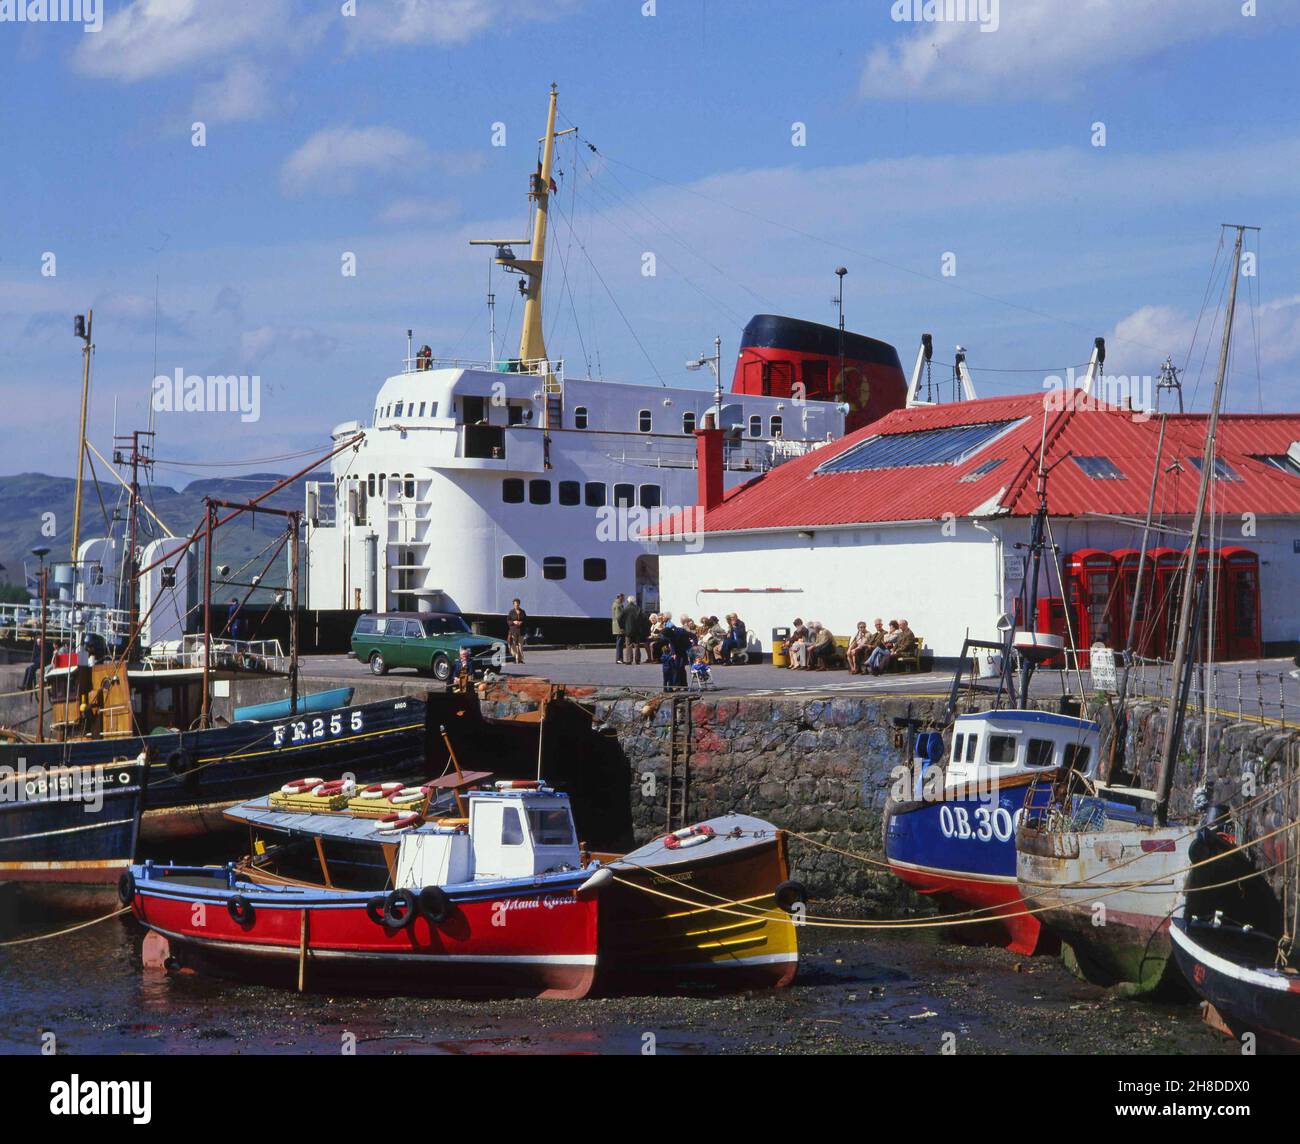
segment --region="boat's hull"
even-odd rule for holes
[[[1100,984],[1117,986],[1125,993],[1140,994],[1177,990],[1182,984],[1169,937],[1169,919],[1182,907],[1193,834],[1186,826],[1051,832],[1022,825],[1017,836],[1017,878],[1022,899],[1071,947],[1073,959],[1082,975]]]
[[[884,813],[884,846],[892,873],[920,894],[933,895],[954,912],[967,914],[951,932],[964,938],[981,937],[1001,942],[1013,951],[1025,955],[1053,950],[1056,939],[1046,930],[1037,915],[1027,913],[1016,879],[1015,831],[1025,805],[1026,783],[1000,785],[985,798],[955,797],[934,801],[888,801]]]
[[[475,897],[456,896],[451,912],[439,923],[420,915],[396,931],[372,920],[366,906],[374,894],[338,891],[263,889],[243,885],[229,889],[211,871],[156,878],[157,869],[135,868],[134,916],[167,939],[174,965],[283,986],[296,984],[300,967],[305,987],[458,996],[584,997],[592,988],[597,964],[597,904],[575,896],[576,884],[542,889],[523,887]],[[240,923],[228,907],[238,895],[251,905],[251,917]]]
[[[1194,991],[1210,1004],[1233,1037],[1239,1039],[1252,1033],[1264,1047],[1281,1052],[1300,1054],[1300,975],[1277,970],[1273,964],[1277,943],[1271,938],[1187,922],[1180,918],[1173,921],[1170,933],[1176,960]]]
[[[0,878],[0,882],[19,887],[24,895],[37,895],[53,904],[69,907],[92,906],[110,899],[119,879],[131,861],[137,844],[149,767],[137,758],[125,758],[98,765],[57,766],[47,771],[29,768],[0,772]]]

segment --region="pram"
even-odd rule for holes
[[[704,691],[717,689],[712,679],[709,665],[704,659],[701,649],[696,649],[687,667],[687,690]]]

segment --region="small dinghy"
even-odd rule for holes
[[[789,878],[784,834],[768,823],[741,815],[723,816],[671,834],[623,856],[585,854],[578,840],[568,796],[535,781],[509,781],[471,788],[491,775],[468,771],[416,787],[304,779],[226,812],[252,832],[252,855],[221,867],[136,864],[122,877],[121,894],[141,922],[166,941],[166,964],[285,984],[448,995],[583,997],[599,986],[615,987],[649,980],[780,986],[790,983],[797,966],[795,928],[789,912],[805,895]]]

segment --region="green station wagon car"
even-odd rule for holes
[[[451,678],[462,647],[470,647],[476,677],[489,671],[499,673],[505,660],[505,645],[502,641],[474,634],[461,616],[455,613],[433,612],[401,612],[364,615],[358,618],[351,639],[351,648],[358,661],[368,664],[374,675],[385,675],[390,668],[409,667],[445,682]]]

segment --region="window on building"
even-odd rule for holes
[[[1092,479],[1103,480],[1121,480],[1126,479],[1125,475],[1110,458],[1103,456],[1073,456],[1072,459],[1079,468]]]
[[[583,572],[584,580],[594,582],[604,581],[607,577],[607,567],[605,558],[585,558],[583,564]]]
[[[588,411],[586,407],[580,406],[576,406],[573,411],[574,429],[586,429],[588,426]]]
[[[545,580],[562,580],[566,578],[567,573],[566,558],[557,556],[549,556],[543,558],[543,574]]]
[[[1216,457],[1214,461],[1214,479],[1218,481],[1241,481],[1241,477],[1236,471],[1226,460]],[[1201,457],[1188,458],[1199,474],[1201,470],[1202,462]]]
[[[1288,454],[1266,454],[1262,455],[1251,455],[1252,459],[1272,468],[1292,476],[1300,476],[1300,465]]]
[[[558,501],[561,506],[575,506],[581,504],[581,483],[577,481],[566,480],[558,482]]]
[[[960,478],[960,482],[967,483],[974,482],[981,477],[994,470],[999,466],[1004,463],[1005,458],[995,458],[983,462],[971,471]]]
[[[616,483],[614,487],[613,502],[616,507],[632,507],[635,503],[635,486],[628,483]]]
[[[516,504],[523,503],[525,498],[525,492],[524,481],[519,478],[508,478],[503,480],[502,486],[504,503]]]
[[[770,435],[774,438],[778,438],[782,436],[783,432],[783,419],[781,415],[773,415],[770,419]]]
[[[1047,767],[1052,765],[1054,761],[1055,745],[1053,740],[1032,738],[1027,743],[1026,765],[1030,767]]]
[[[525,578],[526,572],[526,560],[524,555],[513,554],[502,557],[502,576],[506,579],[518,579]]]
[[[639,503],[642,508],[653,508],[661,505],[661,486],[650,484],[640,486],[639,493]]]
[[[594,482],[588,482],[585,486],[585,504],[590,507],[603,507],[607,502],[607,487],[604,483]]]
[[[683,433],[689,435],[694,433],[696,429],[696,412],[689,410],[683,413],[682,418],[682,429]]]
[[[536,505],[545,505],[551,503],[551,482],[546,479],[534,479],[529,481],[529,503]]]
[[[1007,420],[875,436],[851,446],[819,467],[817,473],[849,472],[960,463],[997,438],[1023,422]]]
[[[651,410],[647,409],[641,409],[638,414],[638,428],[640,432],[647,433],[651,432],[653,423]]]
[[[762,417],[756,414],[749,417],[749,433],[750,437],[755,438],[761,437],[762,433]]]
[[[989,737],[988,760],[990,764],[1009,764],[1015,762],[1016,750],[1016,736],[1008,735],[991,734]]]

